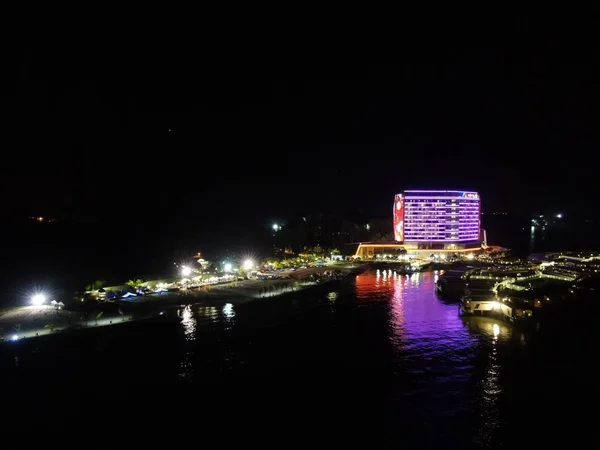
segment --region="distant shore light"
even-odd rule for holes
[[[45,303],[46,301],[46,297],[44,294],[40,293],[39,294],[33,295],[31,299],[31,304],[35,306],[39,306]]]

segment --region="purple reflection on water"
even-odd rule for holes
[[[476,338],[470,334],[462,319],[458,315],[457,304],[446,304],[440,301],[435,294],[435,272],[418,272],[411,275],[402,275],[390,270],[379,270],[360,275],[356,279],[356,291],[357,297],[365,307],[368,303],[385,301],[389,302],[390,314],[390,340],[396,345],[401,344],[410,348],[419,348],[429,353],[436,353],[439,349],[457,351],[469,348],[476,343]]]
[[[450,432],[451,426],[465,426],[464,422],[453,424],[456,418],[470,414],[470,405],[478,403],[489,412],[481,416],[481,425],[473,423],[472,437],[478,442],[486,442],[493,431],[496,415],[488,413],[494,410],[496,400],[503,393],[498,389],[490,389],[489,370],[475,367],[482,340],[493,339],[494,329],[491,323],[488,337],[488,324],[471,329],[468,321],[463,320],[458,314],[458,305],[441,302],[435,293],[436,272],[426,272],[403,275],[381,270],[362,274],[356,278],[356,293],[359,308],[388,308],[388,339],[392,347],[395,381],[392,385],[388,407],[396,411],[411,411],[411,421],[422,419],[434,423],[445,423],[444,427],[438,427],[440,433]],[[401,426],[402,418],[392,421],[391,427]],[[478,383],[474,380],[483,375]]]

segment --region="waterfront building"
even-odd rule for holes
[[[394,236],[396,241],[415,244],[416,248],[462,248],[480,245],[480,201],[479,194],[475,192],[440,190],[403,191],[405,192],[396,195],[394,209]]]
[[[471,253],[482,248],[481,213],[480,195],[476,192],[455,190],[407,190],[395,195],[393,207],[393,224],[394,242],[380,242],[360,243],[355,256],[363,258],[371,258],[379,253],[383,255],[395,255],[399,253],[420,254],[436,254],[440,256],[449,253]]]

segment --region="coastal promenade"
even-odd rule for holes
[[[0,312],[0,342],[17,341],[22,339],[47,335],[71,329],[94,328],[125,323],[133,321],[172,316],[175,307],[184,304],[206,303],[211,304],[223,304],[227,303],[238,304],[262,298],[276,297],[288,293],[309,288],[321,283],[306,280],[312,275],[334,270],[339,271],[347,275],[361,268],[354,265],[337,265],[324,267],[302,269],[295,271],[281,272],[282,279],[261,281],[253,279],[215,285],[206,288],[143,296],[131,301],[108,302],[83,310],[68,309],[56,310],[51,306],[26,306],[11,308]]]
[[[0,341],[16,341],[21,339],[46,335],[70,329],[111,325],[133,319],[132,314],[102,314],[98,318],[96,314],[65,310],[56,311],[52,306],[25,306],[19,308],[15,308],[0,314]]]

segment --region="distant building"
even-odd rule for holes
[[[371,258],[378,254],[387,255],[403,252],[415,254],[433,254],[470,252],[481,249],[481,207],[479,193],[471,191],[445,190],[407,190],[395,196],[393,208],[393,229],[394,241],[388,242],[378,242],[360,243],[355,256],[363,258]]]
[[[480,245],[480,219],[481,211],[480,198],[478,192],[439,190],[410,190],[396,195],[394,205],[394,239],[405,244],[413,244],[418,248],[456,248],[471,244]]]

